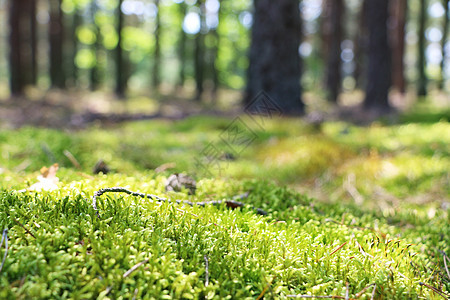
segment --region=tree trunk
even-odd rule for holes
[[[187,37],[186,33],[183,29],[183,27],[181,23],[180,30],[180,34],[178,46],[178,58],[180,66],[179,70],[178,81],[178,85],[179,87],[183,87],[185,82],[186,58],[186,45]],[[187,9],[184,1],[180,3],[179,2],[179,6],[181,15],[181,20],[183,20],[186,15],[186,14]]]
[[[246,93],[244,101],[246,105],[250,105],[257,95],[262,91],[266,93],[268,97],[277,103],[283,114],[290,115],[298,115],[304,113],[304,105],[301,99],[301,94],[300,77],[301,79],[299,48],[301,36],[301,23],[298,0],[254,0],[254,21],[251,35],[250,60]]]
[[[341,73],[341,45],[343,34],[343,28],[342,19],[344,12],[344,5],[343,0],[326,0],[324,3],[324,16],[323,14],[324,21],[322,29],[323,29],[324,52],[326,61],[326,68],[325,83],[328,94],[328,100],[337,104],[339,94],[341,89],[341,82],[342,78]]]
[[[36,0],[31,0],[30,2],[29,13],[30,11],[29,17],[30,23],[31,45],[31,71],[30,84],[35,85],[36,85],[37,81],[37,74],[38,70],[37,63],[37,30],[36,11],[37,13],[36,6]]]
[[[96,14],[98,9],[97,0],[92,0],[90,10],[91,17],[91,21],[93,26],[96,37],[95,41],[92,45],[91,48],[95,58],[95,63],[91,68],[89,74],[89,86],[91,91],[97,90],[99,86],[100,82],[99,59],[98,55],[100,44],[100,31],[95,21]]]
[[[115,50],[116,80],[115,92],[118,98],[124,98],[126,88],[126,84],[124,71],[125,71],[123,58],[122,39],[123,17],[123,13],[121,7],[123,0],[119,0],[116,11],[117,24],[116,27],[118,38],[117,44]]]
[[[76,86],[78,81],[78,68],[75,62],[76,60],[76,56],[78,51],[78,47],[77,28],[81,25],[82,19],[79,11],[76,6],[71,19],[71,27],[69,33],[66,38],[66,44],[69,45],[70,53],[68,54],[69,60],[67,71],[68,76],[70,79],[70,86]]]
[[[427,5],[426,0],[420,0],[420,11],[418,33],[418,75],[419,73],[417,96],[427,96],[427,82],[428,80],[426,74],[426,63],[425,50],[426,44],[425,35],[425,31],[427,19]]]
[[[443,36],[441,41],[442,53],[442,59],[440,65],[440,79],[438,85],[438,87],[441,91],[444,90],[445,82],[445,62],[447,53],[446,52],[446,45],[448,40],[449,26],[449,0],[441,0],[443,1],[443,5],[445,9],[443,28],[442,33],[443,31]]]
[[[392,85],[403,95],[406,91],[406,84],[404,72],[404,64],[405,42],[405,31],[407,11],[407,0],[396,0],[391,3],[391,8],[393,19],[392,26],[391,37],[390,41],[392,46]]]
[[[159,87],[160,83],[160,71],[161,57],[160,34],[161,21],[160,18],[160,0],[155,0],[155,4],[157,8],[157,13],[155,21],[155,33],[154,31],[155,42],[154,59],[152,77],[152,85],[155,91],[157,91]]]
[[[11,94],[15,96],[23,94],[25,84],[23,74],[25,71],[22,65],[21,53],[22,51],[21,38],[22,38],[20,22],[21,16],[21,10],[25,1],[26,0],[9,0],[9,19],[10,33],[9,37],[10,51],[9,55],[10,75],[10,84]]]
[[[365,76],[367,63],[366,62],[368,46],[367,19],[367,3],[371,0],[364,0],[361,6],[358,19],[358,23],[354,40],[354,56],[355,68],[353,74],[354,80],[355,78],[356,87],[362,89],[366,84]]]
[[[52,87],[59,88],[65,88],[65,76],[63,68],[63,15],[61,9],[61,0],[49,0],[50,13],[49,32],[50,54],[50,78]]]
[[[387,21],[388,21],[389,0],[381,0],[373,1],[369,0],[367,3],[367,10],[369,34],[369,44],[368,57],[369,61],[367,77],[366,96],[364,100],[364,109],[373,110],[379,112],[385,112],[389,110],[388,94],[391,83],[391,52],[388,39]]]
[[[201,21],[201,27],[195,38],[195,55],[194,59],[196,90],[196,94],[195,98],[197,101],[201,101],[204,89],[204,73],[205,63],[204,59],[205,51],[205,47],[204,38],[205,40],[204,31],[204,19],[205,15],[204,0],[199,0],[198,5],[200,8],[199,12]]]

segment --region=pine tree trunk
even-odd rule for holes
[[[325,46],[324,48],[326,63],[326,70],[325,83],[328,94],[328,100],[335,103],[338,101],[338,97],[341,89],[341,82],[342,78],[341,71],[341,45],[343,34],[342,20],[344,12],[344,5],[343,0],[328,0],[324,2],[324,9],[323,37]]]
[[[443,1],[443,5],[445,9],[443,28],[442,33],[443,31],[443,37],[441,41],[442,53],[442,59],[440,65],[440,79],[438,84],[438,88],[443,91],[445,84],[445,62],[447,54],[445,45],[446,46],[448,41],[449,27],[449,16],[450,18],[449,11],[449,0],[441,0]]]
[[[152,86],[156,92],[158,90],[160,83],[160,71],[161,57],[160,34],[161,29],[160,10],[160,2],[159,0],[155,0],[155,4],[157,8],[157,13],[155,21],[155,33],[154,31],[155,42],[154,59],[152,75]]]
[[[95,22],[95,18],[97,13],[98,7],[97,0],[92,0],[90,9],[91,19],[92,24],[95,32],[96,38],[95,42],[91,46],[92,51],[94,54],[95,60],[95,64],[91,68],[89,74],[89,87],[91,91],[97,90],[99,86],[100,82],[99,58],[98,56],[100,45],[100,30]]]
[[[117,46],[116,44],[115,52],[116,80],[115,93],[119,98],[123,98],[125,94],[126,84],[124,70],[123,54],[122,43],[122,39],[123,17],[123,13],[121,7],[123,0],[119,0],[117,5],[116,14],[117,21],[116,29],[118,37]]]
[[[186,58],[186,45],[187,37],[185,32],[183,29],[182,24],[180,28],[180,33],[178,45],[178,58],[180,66],[179,70],[178,81],[178,86],[183,88],[185,81]],[[178,4],[180,9],[181,17],[182,21],[186,15],[186,5],[184,1]]]
[[[396,0],[392,2],[391,10],[393,17],[393,25],[391,37],[390,41],[392,46],[392,83],[393,87],[397,89],[401,94],[404,94],[406,90],[406,82],[404,72],[404,64],[405,42],[405,31],[407,11],[407,0]]]
[[[425,31],[427,19],[427,0],[420,0],[420,11],[418,33],[418,75],[419,73],[417,96],[427,96],[427,81],[428,81],[426,73],[426,63],[425,50],[426,44],[425,35]]]
[[[195,100],[201,101],[204,89],[204,71],[205,65],[204,61],[205,47],[204,38],[205,40],[204,33],[204,0],[198,0],[198,6],[200,7],[201,29],[197,34],[195,38],[195,58],[194,56],[195,71],[196,93]]]
[[[353,76],[355,80],[356,87],[361,89],[366,86],[366,80],[364,75],[367,73],[366,68],[367,66],[366,61],[368,46],[367,18],[367,5],[370,0],[364,0],[361,6],[358,19],[358,23],[354,40],[354,56],[355,68],[353,72]]]
[[[368,14],[369,42],[368,58],[369,60],[367,77],[366,96],[364,100],[364,109],[380,112],[387,112],[390,108],[388,98],[389,89],[391,85],[391,52],[388,39],[388,33],[387,26],[389,6],[389,0],[381,0],[373,1],[369,0],[367,3]]]
[[[9,38],[10,50],[9,57],[10,79],[10,88],[12,96],[18,96],[23,94],[25,84],[23,76],[24,69],[22,65],[22,61],[21,56],[22,50],[21,39],[22,35],[20,23],[21,15],[21,10],[23,7],[24,0],[9,0],[9,23],[10,31]]]
[[[31,0],[29,9],[30,13],[29,17],[30,23],[31,45],[31,71],[30,84],[35,85],[36,85],[37,81],[37,72],[38,74],[37,59],[38,48],[37,45],[37,29],[36,12],[37,14],[36,5],[36,0]]]
[[[301,76],[300,67],[300,58],[298,50],[300,44],[301,34],[301,22],[299,8],[299,1],[295,0],[254,0],[254,21],[251,35],[250,60],[246,93],[244,103],[248,105],[252,102],[259,93],[263,91],[274,101],[278,104],[283,114],[290,115],[298,115],[304,113],[304,105],[301,100],[301,91],[300,80]]]
[[[63,68],[63,15],[61,9],[61,0],[50,0],[50,15],[49,32],[50,54],[50,78],[52,87],[59,88],[65,88],[65,76]]]

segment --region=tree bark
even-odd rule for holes
[[[392,18],[393,22],[392,23],[391,39],[390,40],[392,47],[392,85],[403,95],[406,91],[406,82],[404,72],[404,65],[405,43],[405,31],[407,12],[407,0],[394,0],[391,4]]]
[[[160,9],[160,0],[155,0],[155,4],[157,8],[157,14],[155,20],[155,33],[154,31],[155,42],[154,59],[152,75],[152,85],[155,91],[157,91],[159,87],[161,81],[160,76],[161,54],[160,37],[161,30]]]
[[[324,3],[324,13],[323,17],[324,21],[322,29],[323,31],[324,53],[326,61],[326,68],[325,83],[328,94],[328,100],[337,104],[339,94],[341,90],[341,83],[342,79],[341,70],[341,44],[343,36],[343,29],[342,20],[344,12],[344,5],[343,0],[326,0]]]
[[[194,59],[196,90],[196,94],[195,98],[197,101],[201,101],[204,89],[204,76],[205,60],[204,62],[205,47],[204,38],[205,40],[204,31],[204,17],[205,11],[204,4],[204,0],[199,0],[198,5],[200,9],[200,19],[201,27],[195,38],[195,55]]]
[[[61,0],[49,0],[50,13],[49,32],[50,54],[50,78],[52,87],[57,88],[65,88],[65,76],[63,66],[63,15],[61,9]]]
[[[369,61],[367,77],[366,94],[364,101],[364,109],[380,112],[388,111],[390,107],[388,100],[388,95],[391,84],[391,52],[388,39],[388,33],[387,26],[389,6],[389,0],[381,0],[373,1],[369,0],[367,3],[367,8],[369,35],[369,46],[368,57]]]
[[[300,57],[298,52],[301,36],[301,23],[298,0],[254,0],[254,21],[251,35],[250,60],[246,93],[244,103],[249,105],[260,92],[264,91],[271,99],[277,103],[284,115],[298,115],[304,113],[304,105],[301,99],[301,91],[300,80],[301,76]]]
[[[354,56],[355,68],[353,74],[354,80],[355,78],[356,87],[362,89],[366,84],[365,76],[367,64],[366,62],[368,46],[367,18],[367,3],[372,0],[364,0],[361,6],[358,18],[358,23],[355,37],[354,38]]]
[[[38,71],[37,62],[37,55],[38,51],[37,42],[37,27],[36,14],[37,10],[36,9],[36,4],[37,6],[36,0],[31,0],[30,2],[29,13],[30,26],[31,50],[31,71],[30,84],[35,85],[36,85],[37,81],[37,76]]]
[[[180,66],[179,70],[178,79],[178,85],[179,87],[183,87],[185,82],[186,58],[186,45],[187,37],[186,33],[183,29],[183,27],[181,23],[180,30],[181,28],[180,33],[178,45],[178,58]],[[186,15],[187,8],[185,3],[184,1],[180,3],[179,4],[180,12],[181,16],[181,20],[183,20]]]
[[[427,0],[420,0],[420,13],[419,17],[418,38],[418,60],[417,64],[419,77],[418,80],[418,85],[417,96],[427,96],[427,83],[428,79],[426,73],[426,63],[425,50],[426,44],[425,35],[425,31],[427,19]]]
[[[23,94],[25,85],[24,78],[23,74],[25,71],[22,65],[21,53],[22,51],[21,38],[22,38],[20,22],[21,16],[21,10],[25,1],[23,0],[9,0],[9,21],[10,33],[9,38],[10,50],[9,57],[10,79],[10,88],[12,96],[17,96]]]
[[[116,80],[115,92],[117,97],[122,98],[125,96],[126,84],[124,71],[125,71],[123,58],[122,39],[123,17],[123,13],[121,7],[123,0],[118,0],[118,3],[116,11],[116,29],[118,37],[117,44],[115,50]]]
[[[443,91],[445,84],[445,62],[447,54],[446,51],[446,47],[445,47],[448,41],[449,25],[449,16],[450,18],[449,11],[449,0],[442,0],[445,10],[443,26],[443,36],[441,41],[442,53],[442,59],[440,65],[440,79],[438,85],[439,90]]]

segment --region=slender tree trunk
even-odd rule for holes
[[[397,89],[401,94],[404,94],[406,90],[406,82],[404,72],[404,64],[405,42],[405,31],[407,12],[407,0],[396,0],[391,2],[391,9],[393,18],[392,27],[391,39],[390,39],[392,47],[392,83],[393,87]]]
[[[328,92],[328,97],[329,101],[336,103],[341,89],[341,83],[342,79],[341,70],[341,45],[343,34],[343,27],[342,20],[344,12],[344,5],[343,0],[328,0],[324,2],[324,20],[323,27],[324,49],[326,61],[326,76],[325,78],[326,88]]]
[[[155,21],[155,33],[154,31],[155,42],[154,59],[152,79],[152,85],[155,91],[158,91],[161,82],[160,75],[161,55],[160,36],[161,32],[160,5],[160,0],[155,0],[155,4],[157,8],[157,13]]]
[[[367,5],[370,0],[363,0],[359,14],[357,27],[356,34],[354,38],[354,54],[355,68],[353,74],[357,88],[363,88],[366,84],[365,76],[367,64],[366,62],[368,46],[367,18]]]
[[[23,67],[22,62],[22,46],[21,41],[22,37],[21,26],[21,11],[23,7],[25,0],[9,0],[9,21],[10,33],[9,37],[10,51],[9,56],[10,78],[10,84],[11,94],[14,96],[18,96],[23,94],[25,85],[24,76],[23,72],[26,72]]]
[[[116,27],[118,38],[117,44],[115,50],[116,80],[115,92],[118,97],[122,99],[125,95],[126,85],[124,70],[125,71],[123,58],[122,39],[123,17],[123,13],[121,9],[122,4],[124,0],[118,0],[118,3],[116,11],[117,24]]]
[[[185,82],[186,56],[186,46],[187,36],[181,24],[180,29],[180,34],[178,46],[178,57],[180,66],[179,70],[178,81],[178,86],[183,87]],[[180,12],[182,21],[186,15],[186,14],[187,9],[184,1],[179,4]]]
[[[213,37],[215,42],[212,51],[211,65],[212,79],[213,85],[211,98],[213,104],[217,104],[217,94],[219,87],[220,84],[219,79],[219,75],[218,70],[216,66],[216,62],[218,57],[220,41],[220,36],[217,29],[222,18],[221,15],[222,11],[222,2],[217,13],[218,14],[219,22],[217,25],[217,27],[211,30],[211,34]]]
[[[196,93],[195,99],[198,101],[201,101],[204,89],[204,70],[205,66],[204,59],[205,52],[204,33],[204,15],[205,11],[204,4],[204,0],[198,0],[198,6],[200,7],[200,11],[201,27],[195,38],[195,55],[194,59],[195,71]]]
[[[300,57],[298,52],[301,36],[301,23],[298,0],[254,0],[254,21],[251,36],[250,61],[246,93],[244,103],[248,105],[252,103],[260,92],[264,91],[271,99],[277,103],[284,115],[298,115],[304,113],[304,105],[301,100],[301,91],[300,80],[301,76]]]
[[[387,26],[389,6],[389,0],[381,0],[373,1],[369,0],[367,4],[369,36],[369,50],[368,55],[369,61],[367,78],[366,95],[364,102],[364,109],[373,110],[379,112],[389,111],[390,107],[388,100],[388,94],[391,83],[391,52],[388,39],[388,33]]]
[[[61,9],[61,0],[49,0],[50,8],[49,38],[50,44],[50,78],[52,87],[59,88],[65,88],[65,76],[63,66],[63,15]]]
[[[95,42],[92,44],[92,48],[91,48],[94,54],[95,59],[95,63],[90,70],[89,76],[90,82],[89,87],[90,85],[90,90],[97,90],[99,86],[100,80],[99,63],[99,59],[98,55],[100,44],[100,32],[98,27],[95,21],[96,14],[98,9],[97,0],[92,0],[91,7],[90,6],[91,21],[95,32],[96,38]]]
[[[439,90],[443,90],[445,85],[445,62],[447,54],[446,51],[446,47],[445,47],[448,41],[449,27],[449,16],[450,18],[449,11],[449,0],[442,0],[445,10],[443,26],[443,37],[441,41],[442,53],[442,59],[440,65],[440,79],[438,85]]]
[[[36,5],[36,0],[31,0],[29,9],[30,11],[29,19],[30,21],[31,45],[31,75],[30,82],[32,85],[36,85],[37,81],[37,74],[38,70],[37,65],[37,36]]]
[[[71,46],[68,48],[70,49],[69,54],[69,62],[70,73],[67,69],[70,79],[70,83],[72,86],[76,86],[78,81],[78,68],[75,62],[79,44],[78,43],[77,32],[77,28],[81,25],[82,19],[78,8],[75,8],[71,20],[71,27],[67,38],[66,39],[66,44]]]
[[[426,63],[425,50],[426,44],[425,35],[425,31],[427,19],[427,0],[420,0],[420,13],[419,17],[418,38],[418,75],[419,73],[417,96],[427,96],[427,83],[428,79],[426,73]]]

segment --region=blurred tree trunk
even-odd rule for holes
[[[342,75],[341,74],[341,44],[343,36],[343,27],[342,20],[345,8],[343,0],[327,0],[323,2],[324,9],[322,30],[324,49],[324,57],[326,60],[326,68],[325,83],[328,94],[328,100],[332,102],[337,103],[338,98],[341,88]]]
[[[390,39],[392,47],[392,83],[393,87],[397,89],[401,94],[404,94],[406,90],[406,84],[404,72],[404,64],[405,42],[405,31],[407,12],[407,0],[395,0],[391,2],[392,22],[392,26],[391,39]]]
[[[37,43],[37,20],[36,22],[37,5],[36,0],[32,0],[30,1],[29,12],[30,27],[31,41],[31,71],[30,84],[35,85],[36,85],[37,81],[37,74],[38,70],[37,65],[37,54],[38,50]]]
[[[216,67],[216,63],[218,55],[219,47],[220,37],[218,33],[217,28],[213,28],[210,32],[211,36],[213,37],[214,43],[211,50],[211,56],[210,65],[212,81],[213,86],[212,87],[211,95],[212,103],[216,105],[217,99],[217,94],[219,86],[219,76],[218,71]],[[219,23],[220,21],[220,7],[218,13],[219,19]]]
[[[390,108],[388,97],[389,89],[391,85],[391,52],[388,37],[387,23],[389,12],[389,0],[376,0],[378,1],[367,0],[367,10],[369,34],[368,67],[366,91],[366,95],[364,101],[364,109],[373,110],[379,112],[387,112]]]
[[[78,50],[78,45],[77,28],[81,25],[82,19],[78,7],[75,7],[71,20],[71,25],[70,32],[68,29],[68,34],[66,38],[66,44],[70,46],[67,48],[70,49],[69,58],[70,63],[69,65],[70,71],[68,74],[70,78],[70,83],[72,86],[76,86],[78,81],[78,67],[75,62],[76,62],[76,57]]]
[[[447,54],[445,45],[446,46],[448,41],[449,27],[449,4],[450,6],[449,0],[442,0],[445,10],[443,26],[443,36],[441,41],[442,53],[442,59],[440,65],[440,79],[438,84],[438,88],[443,91],[445,84],[445,62]]]
[[[418,66],[417,64],[419,77],[418,80],[418,85],[417,96],[427,96],[427,82],[428,80],[426,74],[426,63],[425,50],[426,44],[425,35],[425,31],[427,19],[427,0],[420,0],[420,10],[418,32]]]
[[[36,19],[33,15],[35,12],[35,0],[10,0],[9,3],[9,43],[10,47],[9,58],[10,80],[10,87],[12,96],[22,95],[27,84],[34,84],[36,80],[36,54],[37,50],[36,41]]]
[[[245,104],[250,104],[260,92],[264,91],[272,100],[276,102],[284,114],[291,115],[304,114],[304,105],[301,99],[301,89],[300,82],[301,74],[299,48],[301,36],[301,23],[298,0],[254,0],[254,21],[251,35],[250,58],[246,95],[244,99]]]
[[[358,19],[358,23],[354,40],[354,57],[355,67],[353,75],[355,82],[356,87],[362,89],[366,84],[365,76],[367,63],[366,62],[366,57],[368,41],[367,22],[367,4],[369,0],[364,0],[361,6]]]
[[[61,89],[65,87],[65,76],[63,66],[63,14],[61,8],[61,0],[49,0],[49,7],[50,13],[49,28],[50,60],[50,74],[51,86],[55,88],[61,88]]]
[[[155,4],[157,9],[157,12],[155,20],[155,33],[154,31],[155,42],[154,59],[152,75],[152,86],[156,92],[159,88],[161,82],[160,75],[161,54],[160,37],[161,32],[160,31],[161,27],[160,0],[155,0]]]
[[[186,58],[186,43],[187,37],[186,33],[183,28],[183,21],[186,15],[187,9],[186,3],[184,1],[180,3],[179,2],[180,13],[180,17],[182,21],[180,28],[180,33],[178,45],[178,58],[180,66],[179,70],[178,81],[178,86],[183,88],[185,81]]]
[[[195,49],[194,60],[195,74],[196,90],[196,94],[195,98],[197,101],[201,101],[204,89],[203,82],[204,84],[204,71],[205,65],[204,60],[205,50],[204,21],[205,13],[204,0],[200,0],[197,2],[200,9],[199,11],[200,15],[200,22],[201,26],[200,31],[196,34],[195,39]]]
[[[123,56],[122,41],[123,17],[124,19],[123,13],[121,7],[124,0],[118,0],[118,4],[116,10],[116,29],[118,37],[117,46],[116,44],[115,53],[116,77],[116,81],[115,92],[118,97],[122,99],[125,95],[126,85],[126,80]]]
[[[97,90],[99,86],[100,82],[99,59],[98,54],[100,46],[100,31],[96,22],[96,16],[98,8],[97,0],[92,0],[90,8],[90,13],[91,21],[95,34],[96,38],[94,43],[92,44],[91,48],[95,58],[95,64],[91,67],[89,75],[89,84],[90,90]]]

